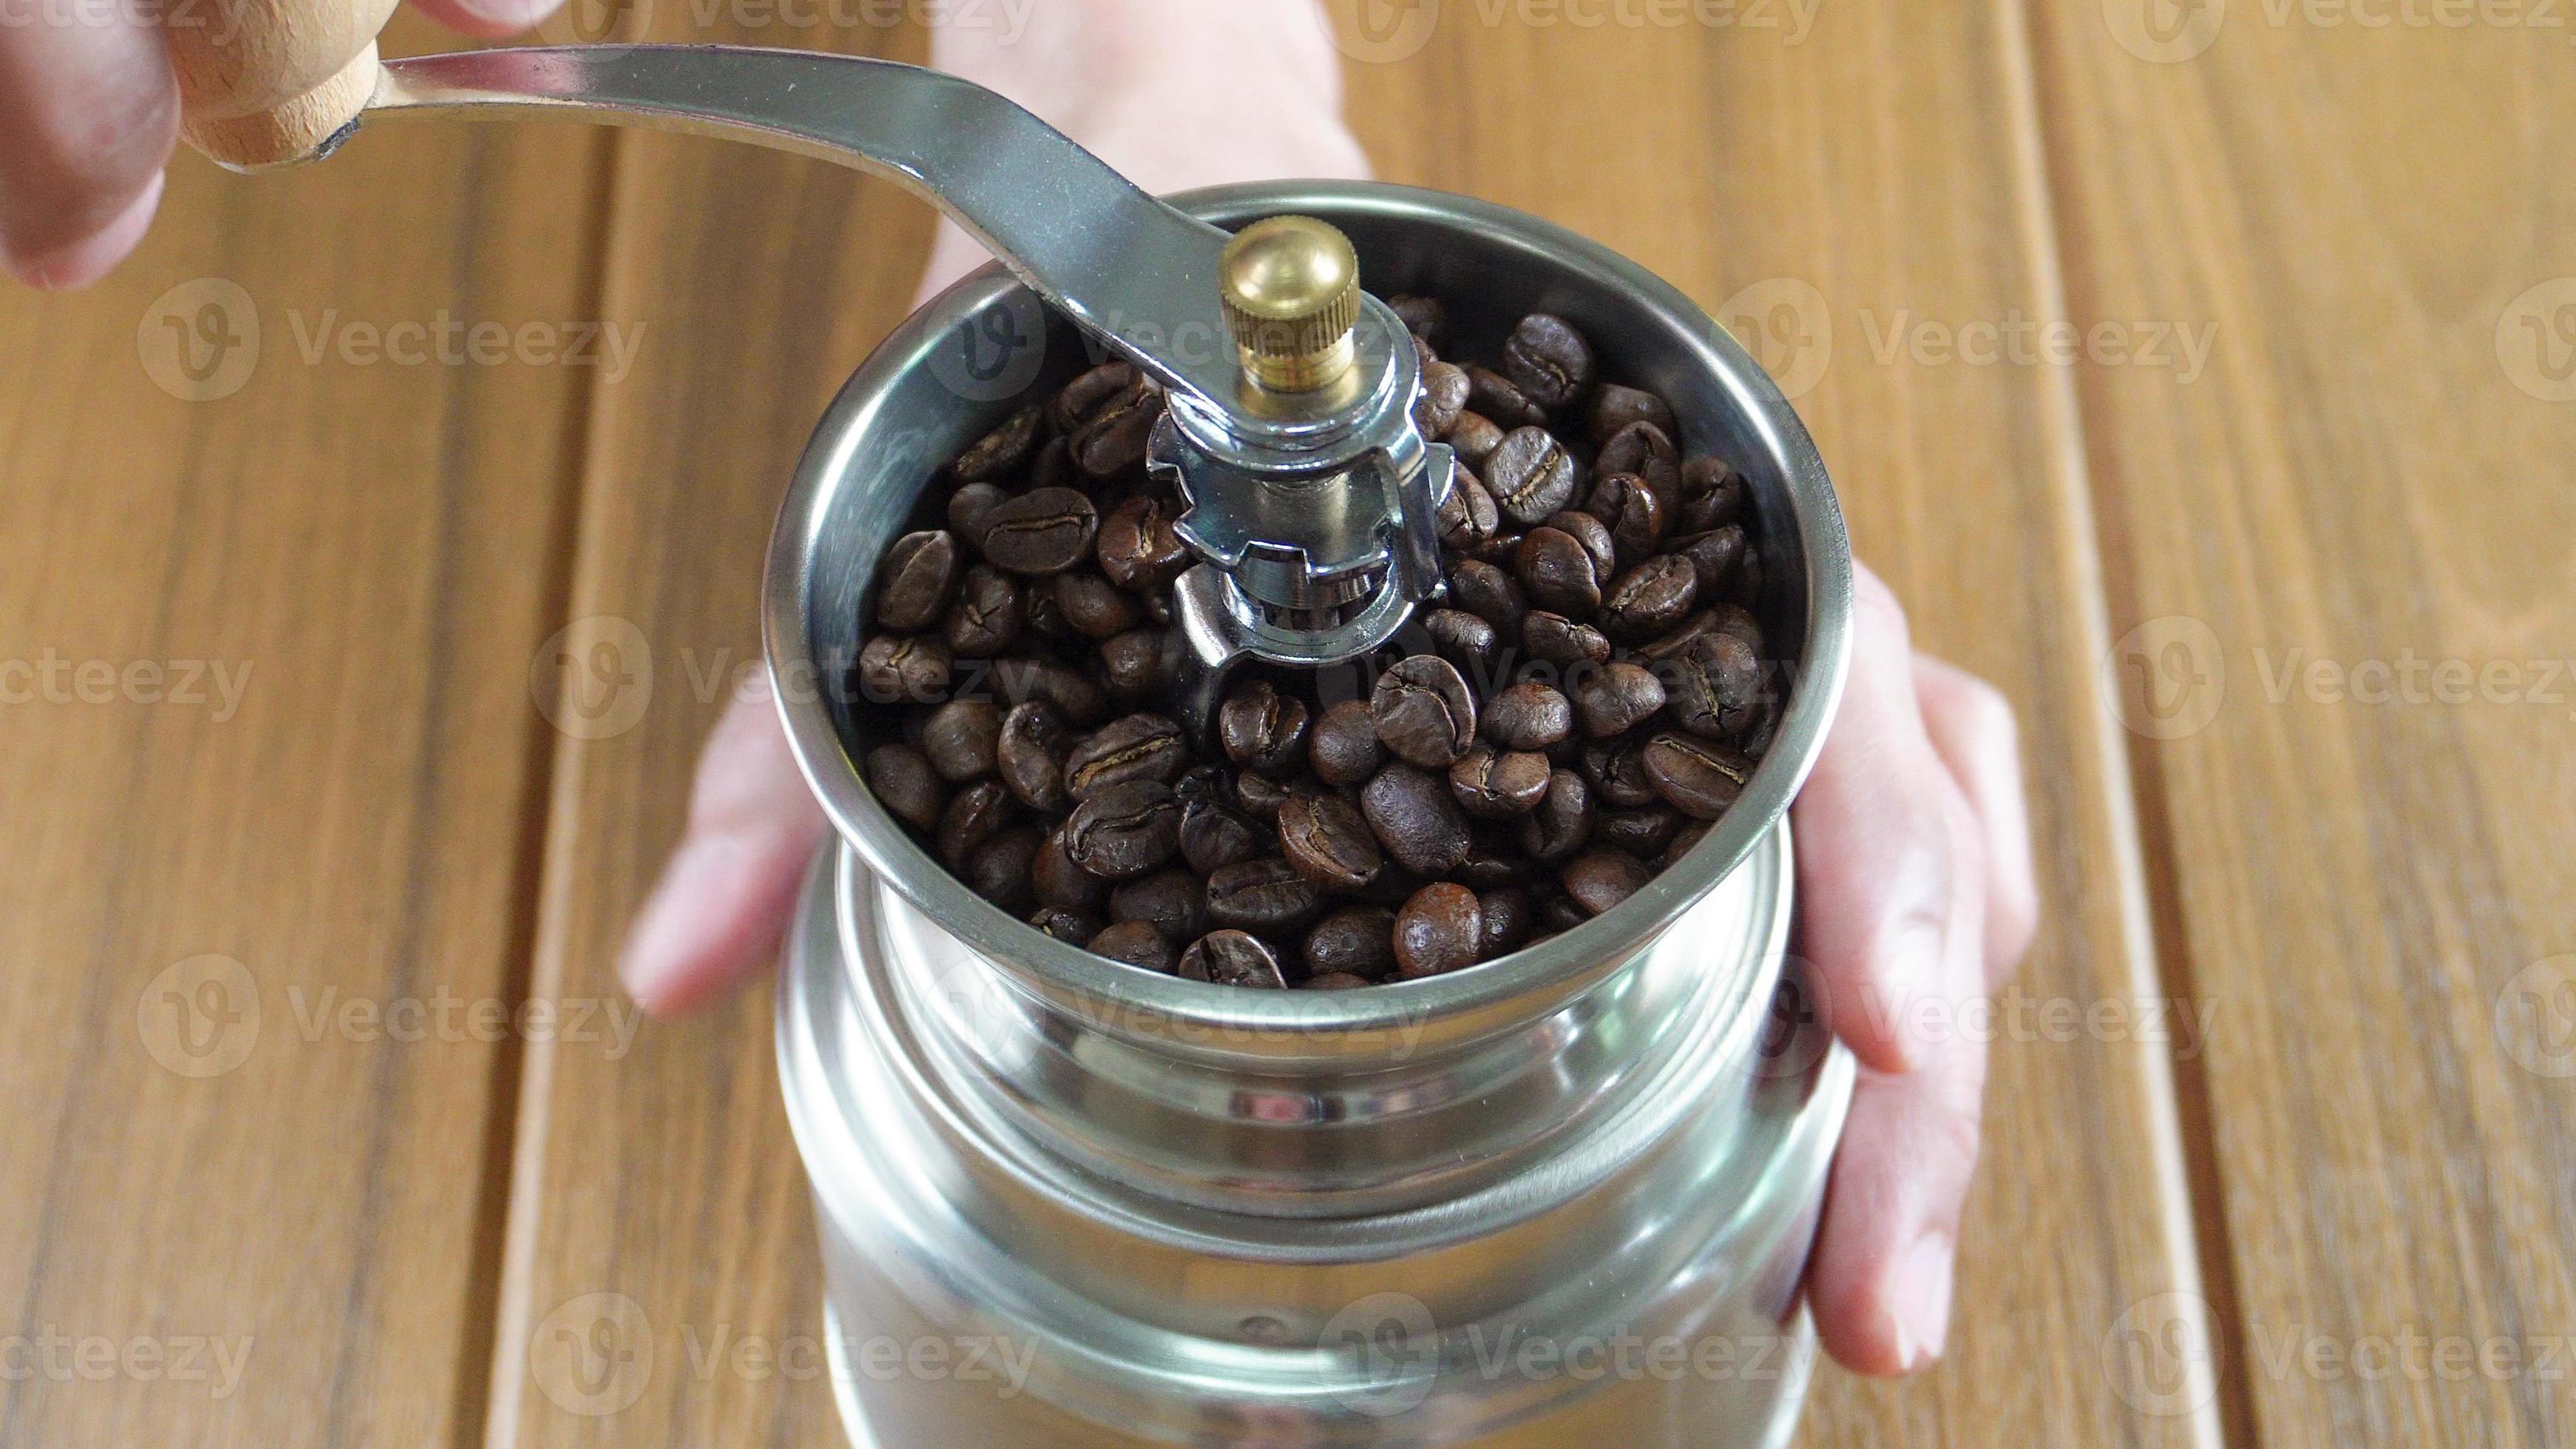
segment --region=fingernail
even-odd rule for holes
[[[1938,1359],[1943,1352],[1951,1306],[1955,1259],[1954,1244],[1948,1235],[1937,1231],[1925,1234],[1911,1250],[1901,1270],[1897,1287],[1896,1332],[1899,1359],[1908,1373],[1922,1369]]]
[[[693,840],[683,844],[670,859],[630,928],[630,935],[618,964],[618,975],[627,992],[649,1012],[660,1013],[680,1003],[687,990],[690,960],[696,943],[690,939],[694,918],[703,915],[705,894],[722,872],[722,852],[710,840]]]
[[[115,217],[85,238],[34,256],[9,260],[9,270],[27,285],[43,290],[63,290],[87,285],[109,271],[133,249],[147,229],[164,187],[164,176],[157,173]]]
[[[553,0],[455,0],[458,8],[506,32],[516,32],[532,29],[556,8]]]

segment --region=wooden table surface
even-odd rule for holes
[[[1344,31],[1353,116],[1382,175],[1525,207],[1634,255],[1720,315],[1794,393],[1833,470],[1860,550],[1909,601],[1922,642],[1996,679],[2022,709],[2046,922],[2031,963],[1998,1004],[1985,1144],[1948,1360],[1901,1386],[1822,1376],[1805,1444],[2558,1444],[2576,1441],[2576,989],[2576,547],[2576,30],[2547,4],[2314,0],[1453,2],[1392,31]],[[700,141],[534,126],[383,126],[330,165],[249,183],[183,158],[153,237],[105,286],[70,297],[0,290],[0,1442],[4,1444],[831,1444],[810,1208],[777,1093],[766,988],[686,1025],[638,1025],[611,971],[621,927],[679,826],[693,752],[757,647],[755,586],[775,500],[820,406],[904,308],[929,214],[892,190],[822,166]],[[631,1299],[664,1347],[630,1406],[591,1416],[531,1356],[604,1294]],[[923,54],[919,32],[760,8],[662,7],[654,37]],[[483,360],[418,360],[446,325]],[[449,43],[405,19],[390,49]]]

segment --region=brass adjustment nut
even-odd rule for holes
[[[1361,307],[1356,251],[1340,230],[1313,218],[1285,214],[1255,222],[1235,235],[1222,251],[1219,272],[1221,302],[1246,371],[1262,388],[1278,392],[1311,392],[1334,384],[1349,372],[1355,359],[1352,335]]]

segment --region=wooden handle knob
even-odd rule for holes
[[[378,66],[375,40],[398,0],[226,0],[210,8],[206,24],[168,27],[169,45],[183,106],[182,135],[216,162],[238,168],[269,166],[304,159],[360,114],[376,86]]]

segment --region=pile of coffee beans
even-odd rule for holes
[[[1171,585],[1193,561],[1173,531],[1181,500],[1143,468],[1162,398],[1153,382],[1123,362],[1094,367],[966,449],[885,559],[855,677],[872,791],[976,890],[1046,934],[1138,968],[1245,987],[1339,989],[1454,971],[1534,943],[1613,907],[1690,848],[1733,801],[1768,743],[1782,693],[1753,613],[1763,576],[1745,481],[1721,459],[1680,455],[1673,409],[1656,394],[1600,379],[1590,342],[1556,316],[1525,316],[1488,367],[1440,360],[1445,314],[1436,299],[1397,297],[1424,361],[1420,424],[1456,450],[1461,468],[1440,520],[1447,588],[1380,658],[1310,673],[1247,671],[1231,679],[1206,751],[1169,711],[1177,661]]]

